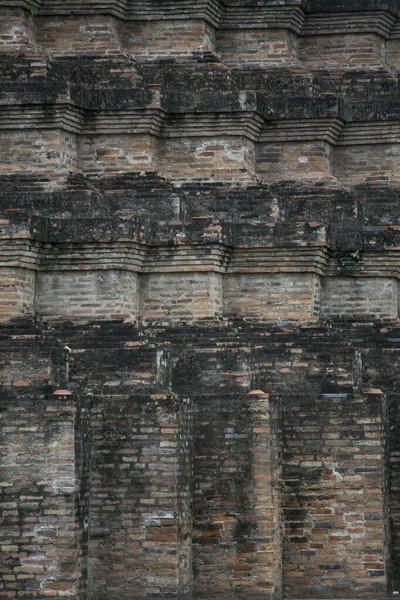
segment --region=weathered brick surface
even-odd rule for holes
[[[338,179],[346,185],[368,184],[379,185],[397,185],[399,178],[398,170],[399,152],[399,148],[397,144],[375,144],[350,147],[352,146],[339,147],[335,149],[334,158],[334,172]]]
[[[2,0],[0,11],[0,354],[2,475],[0,479],[0,598],[38,600],[45,597],[77,600],[180,599],[389,598],[400,586],[399,409],[399,358],[398,289],[400,246],[398,192],[400,7],[395,0],[198,0]],[[53,390],[68,388],[73,395],[57,399]]]
[[[36,280],[36,275],[34,270],[18,268],[19,267],[5,267],[0,269],[0,320],[8,320],[11,318],[34,313],[34,303]]]
[[[367,279],[336,277],[338,278],[325,278],[322,287],[322,305],[321,312],[328,317],[374,320],[386,320],[390,321],[398,317],[398,282],[394,279],[373,278]]]
[[[279,483],[281,476],[281,427],[279,403],[261,391],[253,390],[247,398],[236,399],[230,396],[202,398],[196,413],[195,436],[196,440],[194,466],[194,507],[193,556],[195,573],[194,582],[195,596],[201,598],[217,597],[222,598],[262,598],[279,596],[281,592],[281,533],[279,525],[281,518],[281,501]]]
[[[18,173],[22,175],[27,171],[54,176],[68,176],[68,172],[75,169],[77,164],[76,145],[76,140],[74,135],[55,128],[51,130],[12,131],[2,134],[2,144],[0,150],[0,173],[5,174]]]
[[[297,58],[298,44],[297,37],[292,32],[282,29],[251,29],[235,30],[228,29],[218,32],[216,44],[217,51],[221,56],[224,61],[233,66],[244,65],[247,67],[259,67],[278,68],[284,66],[294,68],[304,68]]]
[[[55,400],[49,395],[43,396],[43,386],[39,383],[42,375],[45,383],[50,375],[47,369],[43,372],[36,371],[32,374],[39,382],[30,383],[29,376],[22,380],[14,380],[12,386],[14,393],[3,397],[2,404],[3,421],[1,442],[2,464],[1,490],[2,531],[1,552],[3,560],[1,593],[4,598],[78,597],[81,574],[81,552],[78,541],[80,535],[76,509],[76,496],[80,485],[76,475],[74,425],[76,417],[75,401]]]
[[[335,179],[332,175],[332,149],[330,145],[324,142],[314,143],[303,143],[302,142],[281,144],[277,143],[258,144],[257,151],[257,172],[268,181],[283,180],[287,179],[292,180],[312,180],[316,181],[321,180],[334,183]]]
[[[89,554],[90,582],[90,597],[102,599],[185,595],[191,590],[191,518],[189,510],[191,503],[190,483],[192,435],[190,399],[179,400],[174,393],[154,394],[146,398],[112,395],[95,397],[93,404],[93,450],[91,518],[92,524]]]
[[[224,312],[228,315],[235,315],[260,321],[265,320],[276,321],[282,319],[287,319],[295,321],[312,321],[319,315],[320,285],[319,277],[315,275],[301,274],[264,275],[260,274],[236,274],[226,276],[224,283]]]
[[[61,275],[57,272],[39,273],[37,281],[36,306],[38,315],[44,319],[59,320],[71,318],[79,320],[119,318],[134,321],[138,314],[138,287],[137,274],[128,271],[108,270],[100,270],[98,271],[64,271]]]
[[[23,314],[31,314],[51,320],[81,320],[118,318],[133,321],[175,323],[239,317],[256,322],[284,320],[310,322],[317,319],[390,320],[397,318],[398,308],[396,271],[398,260],[399,230],[396,225],[328,228],[315,222],[293,225],[249,223],[245,226],[207,218],[195,218],[190,224],[174,221],[152,228],[121,210],[117,218],[67,219],[20,218],[20,223],[3,219],[2,302],[4,320]]]
[[[108,15],[85,15],[73,16],[68,16],[48,18],[38,16],[36,28],[37,32],[36,37],[37,43],[44,47],[54,58],[62,55],[74,55],[78,56],[86,52],[103,55],[121,54],[121,45],[119,39],[119,21]]]
[[[385,401],[376,390],[369,390],[366,395],[350,397],[346,394],[339,395],[329,394],[315,399],[307,398],[307,415],[304,411],[306,399],[292,399],[290,406],[284,408],[285,445],[283,462],[285,531],[284,554],[284,586],[289,597],[326,597],[333,594],[337,597],[348,597],[350,591],[356,597],[385,597],[388,577],[386,505],[387,499],[386,466]]]
[[[385,41],[379,35],[363,34],[344,34],[339,35],[327,35],[306,37],[302,38],[299,47],[299,57],[306,67],[313,70],[323,70],[328,64],[330,70],[356,70],[360,71],[377,70],[383,70],[387,69],[385,62]]]
[[[140,311],[141,318],[147,321],[189,321],[222,316],[222,285],[221,276],[217,273],[193,273],[156,273],[141,276]]]
[[[236,136],[221,135],[217,138],[206,138],[200,137],[177,139],[166,139],[161,146],[161,157],[160,164],[162,172],[174,179],[190,179],[194,178],[224,180],[249,179],[254,172],[255,152],[253,142]],[[211,128],[219,125],[217,118],[214,123],[210,123]]]
[[[84,136],[79,139],[78,153],[79,159],[79,163],[83,171],[88,172],[93,172],[108,173],[130,171],[147,171],[156,170],[158,165],[158,139],[151,135],[120,135],[116,136],[114,135]]]
[[[215,51],[215,30],[207,22],[200,20],[190,20],[190,22],[180,19],[173,20],[140,21],[124,24],[121,34],[124,46],[128,51],[143,59],[153,59],[158,56],[174,56],[187,55],[193,52]]]
[[[89,552],[89,598],[107,598],[191,593],[192,585],[196,597],[279,597],[282,576],[287,597],[350,597],[384,597],[388,575],[386,412],[384,398],[377,390],[356,391],[362,380],[377,380],[370,367],[386,364],[386,391],[393,393],[391,373],[395,373],[398,350],[393,344],[388,362],[375,347],[376,340],[387,346],[397,333],[396,329],[344,328],[336,332],[315,327],[306,334],[300,328],[245,330],[210,329],[205,339],[200,330],[179,329],[168,335],[160,328],[138,330],[130,326],[106,325],[85,328],[35,329],[14,329],[14,344],[25,353],[18,362],[6,344],[8,337],[2,337],[3,381],[12,392],[3,399],[8,416],[2,438],[11,451],[3,462],[7,476],[3,496],[12,503],[22,489],[40,490],[44,518],[36,502],[27,515],[47,524],[55,509],[61,516],[51,519],[52,527],[75,532],[73,560],[65,549],[70,535],[59,534],[57,544],[40,541],[42,560],[48,564],[55,553],[62,564],[74,561],[73,581],[53,574],[46,595],[63,596],[60,590],[73,589],[72,597],[84,597],[85,560],[78,552]],[[30,399],[52,377],[61,382],[65,376],[65,341],[74,347],[68,355],[70,386],[82,389],[74,403],[55,401],[48,395],[39,401]],[[27,580],[20,578],[17,589],[39,597],[44,570],[37,570]],[[269,395],[251,388],[255,377],[275,393]],[[62,488],[71,472],[76,483],[72,497]],[[390,490],[393,520],[396,513],[396,487]],[[296,395],[299,386],[309,381],[310,394]],[[203,393],[189,401],[189,389],[203,387]],[[15,573],[24,562],[21,556],[14,556]],[[397,443],[392,436],[389,447],[395,460]],[[250,338],[258,350],[242,346]],[[18,540],[11,520],[10,539]],[[354,351],[361,338],[365,349]],[[24,537],[21,553],[30,548]],[[97,349],[104,338],[109,348]],[[85,535],[90,524],[89,550]],[[3,506],[7,520],[11,507]],[[67,418],[71,406],[78,411]],[[280,522],[286,525],[281,539]],[[286,516],[281,515],[282,500]]]

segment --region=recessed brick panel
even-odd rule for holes
[[[334,152],[334,168],[333,173],[338,179],[346,185],[355,185],[366,184],[382,186],[389,185],[393,185],[398,186],[400,181],[399,163],[400,151],[400,145],[392,143],[385,144],[372,144],[337,147]]]
[[[214,273],[184,272],[182,273],[164,273],[144,274],[140,276],[140,318],[146,322],[163,321],[168,322],[172,321],[188,322],[221,316],[222,312],[222,284],[221,275]]]
[[[296,68],[302,67],[297,58],[297,36],[287,30],[279,29],[258,29],[228,29],[219,31],[217,35],[216,47],[217,53],[221,55],[222,59],[232,66],[244,65],[247,67],[260,67],[277,68],[290,65],[292,68]]]
[[[137,274],[128,271],[110,270],[100,270],[96,271],[69,271],[40,273],[38,277],[36,303],[38,315],[49,320],[69,319],[76,320],[105,319],[120,318],[133,321],[137,318],[138,304],[138,291]]]
[[[281,143],[277,142],[261,143],[257,144],[257,157],[256,162],[258,174],[267,181],[294,180],[323,180],[335,182],[332,176],[332,148],[329,144],[324,142],[304,143],[297,142],[285,143]]]
[[[2,133],[2,143],[0,147],[0,173],[8,175],[12,173],[27,174],[47,174],[53,177],[64,176],[71,170],[75,170],[77,163],[76,135],[56,129],[48,130],[32,130],[8,131]]]
[[[290,320],[314,320],[318,317],[319,307],[319,280],[318,276],[306,274],[291,274],[229,274],[224,277],[224,314],[229,316],[234,314],[250,320],[265,321]]]
[[[138,171],[151,171],[157,169],[158,159],[158,141],[156,137],[152,135],[136,134],[121,134],[119,135],[110,135],[82,136],[79,140],[78,152],[79,164],[83,171],[88,172],[114,173]]]
[[[170,19],[155,21],[133,21],[124,24],[122,28],[122,38],[125,49],[142,59],[166,56],[170,57],[189,54],[193,52],[206,51],[213,51],[215,47],[215,32],[213,27],[201,20]]]
[[[214,138],[194,137],[173,138],[162,140],[160,147],[160,168],[164,174],[175,179],[195,179],[195,178],[216,180],[243,179],[249,179],[254,173],[254,166],[255,156],[254,143],[242,137],[222,135]],[[214,124],[218,128],[218,119]]]
[[[324,278],[322,289],[322,305],[321,312],[323,316],[347,319],[382,320],[392,320],[398,317],[398,281],[392,278],[362,278],[336,277],[334,278]]]
[[[325,70],[328,66],[331,71],[340,70],[357,70],[361,71],[376,70],[383,70],[387,69],[385,62],[385,41],[382,37],[372,34],[347,34],[338,34],[315,36],[307,36],[301,39],[299,46],[299,57],[305,67],[314,70]]]
[[[118,35],[119,25],[119,20],[107,15],[87,15],[77,16],[70,15],[61,17],[44,17],[36,19],[37,35],[37,42],[43,46],[46,50],[56,56],[65,55],[69,56],[73,55],[78,56],[86,52],[101,55],[121,54],[121,48]]]

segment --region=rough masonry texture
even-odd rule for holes
[[[400,100],[400,0],[0,0],[0,514],[0,599],[141,600],[190,600],[387,599],[400,592]]]

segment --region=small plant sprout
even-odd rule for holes
[[[167,390],[167,397],[175,400],[179,397],[177,395],[175,392],[174,393],[171,386],[169,386]]]

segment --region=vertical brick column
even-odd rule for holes
[[[13,7],[0,7],[0,47],[2,47],[2,51],[15,51],[27,45],[32,44],[35,40],[35,35],[34,24],[32,16],[28,11],[21,8]]]
[[[385,400],[380,390],[368,390],[361,395],[350,396],[345,394],[290,398],[284,409],[285,446],[284,451],[284,504],[285,526],[284,561],[284,590],[288,597],[386,598],[388,580],[387,557],[388,540],[387,521],[387,487],[385,415]]]
[[[94,397],[93,426],[93,470],[92,475],[90,555],[89,564],[91,584],[89,598],[99,600],[184,597],[191,592],[191,447],[192,443],[190,402],[171,394],[155,394],[150,397],[106,396]]]
[[[252,424],[252,446],[251,450],[254,460],[252,470],[253,482],[251,486],[255,513],[248,518],[249,522],[255,524],[255,533],[254,537],[257,543],[252,552],[249,552],[248,562],[252,564],[251,576],[253,581],[247,597],[260,598],[280,596],[282,585],[282,544],[280,523],[282,516],[281,480],[282,476],[281,449],[282,436],[280,402],[275,398],[271,398],[260,390],[253,390],[249,395],[249,408]],[[254,550],[256,555],[254,560]]]
[[[277,482],[280,477],[280,422],[277,402],[258,389],[245,397],[203,398],[199,403],[195,429],[196,448],[194,478],[195,486],[194,511],[194,586],[196,598],[271,598],[279,595],[281,584],[280,494]]]
[[[75,467],[75,433],[76,405],[72,396],[43,398],[43,390],[33,393],[31,389],[29,393],[2,394],[2,435],[0,439],[1,465],[1,496],[2,534],[0,546],[2,564],[0,598],[66,598],[78,600],[81,583],[81,565],[80,534],[76,510],[78,488]],[[28,382],[16,381],[20,390],[27,390]]]

